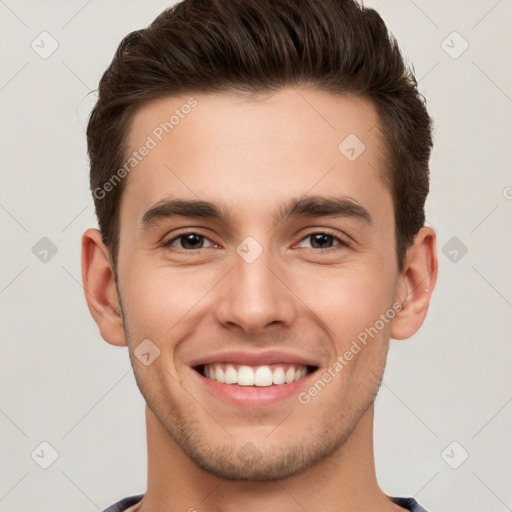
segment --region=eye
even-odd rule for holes
[[[333,246],[340,245],[348,247],[347,243],[338,237],[326,232],[317,232],[313,233],[310,233],[299,242],[299,246],[305,247],[300,243],[306,241],[310,241],[310,248],[317,249],[331,249]]]
[[[169,247],[171,246],[183,249],[187,251],[200,249],[215,245],[205,236],[196,232],[185,232],[178,235],[169,240],[162,245],[165,247]],[[209,245],[205,246],[206,241]]]

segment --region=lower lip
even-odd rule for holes
[[[265,386],[266,387],[250,386],[240,386],[236,384],[225,384],[205,377],[197,371],[193,370],[200,380],[212,394],[222,399],[238,406],[255,407],[270,406],[274,405],[299,394],[299,393],[316,373],[316,371],[314,371],[303,378],[288,384]]]

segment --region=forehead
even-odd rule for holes
[[[276,200],[312,192],[316,194],[337,192],[377,205],[379,201],[389,202],[390,194],[383,182],[383,147],[380,139],[379,120],[373,105],[367,100],[352,96],[342,96],[309,89],[285,88],[273,94],[243,96],[230,93],[214,94],[187,94],[154,100],[140,108],[133,117],[128,136],[129,152],[139,152],[145,146],[149,148],[128,176],[121,207],[137,212],[139,219],[148,208],[170,194],[219,201],[229,206],[235,203],[251,204],[274,210]]]

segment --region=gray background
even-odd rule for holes
[[[146,457],[144,403],[133,378],[126,347],[113,347],[103,341],[87,310],[80,278],[80,236],[86,228],[96,224],[89,190],[84,127],[98,81],[124,34],[146,25],[169,4],[163,0],[127,1],[74,0],[70,1],[0,0],[1,67],[0,72],[1,152],[0,224],[2,232],[0,282],[0,511],[100,511],[122,497],[146,490]],[[417,335],[407,341],[393,341],[383,384],[377,400],[375,436],[377,473],[382,487],[387,494],[414,496],[430,511],[500,512],[512,509],[512,382],[511,375],[512,285],[511,254],[512,244],[512,139],[512,0],[444,1],[381,0],[366,3],[378,9],[413,63],[435,125],[435,147],[431,163],[432,183],[427,209],[428,222],[439,234],[440,274],[427,321]],[[51,49],[52,40],[42,33],[46,30],[59,45],[53,54],[42,59],[40,53]],[[59,456],[47,470],[39,466],[51,463],[51,448],[41,442],[49,443]],[[48,245],[47,237],[58,251],[54,255]]]

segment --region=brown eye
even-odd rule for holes
[[[302,239],[300,243],[302,243],[305,241],[309,241],[309,247],[315,249],[329,249],[337,245],[348,246],[348,244],[338,237],[328,233],[324,232],[314,232],[316,233],[311,233]],[[308,246],[301,245],[304,247],[308,248]]]
[[[331,247],[334,241],[334,237],[330,235],[323,233],[318,233],[309,236],[311,242],[312,248],[326,248]]]
[[[186,250],[195,250],[205,248],[205,242],[207,242],[211,245],[213,245],[206,237],[198,233],[194,232],[189,232],[187,233],[183,233],[171,239],[164,244],[165,247],[169,247],[171,246]]]

